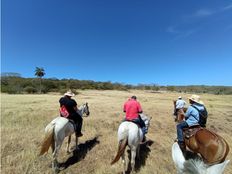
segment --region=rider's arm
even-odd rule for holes
[[[74,110],[77,111],[78,110],[77,106],[74,106]]]
[[[76,111],[78,110],[76,101],[74,100],[72,100],[73,109]]]
[[[138,109],[138,113],[142,113],[143,112],[141,106],[139,102],[137,104]]]
[[[60,107],[65,104],[63,96],[61,99],[60,97],[59,104],[60,102]]]
[[[126,112],[126,102],[123,107],[123,112]]]
[[[189,106],[185,114],[185,117],[186,119],[189,118],[189,117],[191,114],[193,110],[193,107]]]

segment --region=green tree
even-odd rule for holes
[[[35,73],[35,77],[36,76],[39,78],[40,82],[39,94],[40,92],[41,94],[42,77],[45,75],[45,71],[44,68],[40,67],[42,68],[36,67]]]

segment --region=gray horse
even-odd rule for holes
[[[67,152],[69,152],[69,145],[71,140],[71,136],[75,131],[73,123],[70,122],[67,118],[61,117],[59,116],[51,121],[46,127],[45,130],[45,137],[41,146],[40,154],[38,155],[42,155],[49,150],[50,145],[52,149],[53,162],[52,160],[52,167],[55,173],[58,173],[59,171],[57,158],[59,150],[60,149],[65,137],[69,136],[68,144],[67,148]],[[89,116],[89,110],[88,103],[86,103],[81,106],[80,107],[78,113],[83,117],[85,112],[86,117],[87,116]],[[78,139],[76,136],[76,147],[77,149],[77,145]]]
[[[127,145],[128,145],[131,151],[131,164],[132,172],[134,171],[135,163],[135,159],[137,154],[138,156],[140,148],[140,143],[142,142],[143,138],[143,134],[142,129],[135,124],[135,123],[128,121],[124,121],[119,125],[118,132],[118,143],[119,141],[118,147],[118,151],[114,159],[111,163],[112,166],[115,163],[122,157],[123,167],[123,174],[125,174],[126,166],[125,158],[125,154],[124,153]],[[141,118],[144,120],[146,127],[146,129],[148,129],[149,123],[151,119],[152,118],[149,118],[145,115],[144,114],[140,114]]]
[[[174,162],[177,169],[177,174],[222,174],[226,166],[229,162],[231,160],[227,160],[221,163],[212,165],[209,166],[204,163],[201,158],[196,158],[192,159],[192,158],[187,160],[185,159],[181,150],[178,144],[176,143],[174,143],[172,147],[172,157]]]

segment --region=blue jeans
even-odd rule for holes
[[[185,128],[189,127],[187,123],[184,121],[182,122],[178,124],[177,123],[176,129],[177,127],[177,136],[178,142],[183,142],[184,141],[183,132],[183,128]]]

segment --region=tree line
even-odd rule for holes
[[[79,89],[83,90],[87,89],[106,90],[128,90],[133,89],[144,90],[148,90],[152,92],[169,91],[173,92],[196,93],[200,93],[223,94],[232,94],[232,86],[210,86],[200,85],[178,86],[160,86],[156,84],[144,84],[132,85],[120,83],[113,83],[109,81],[107,82],[100,82],[89,80],[68,79],[46,78],[42,78],[46,72],[36,71],[39,70],[44,70],[42,69],[37,69],[35,72],[35,76],[38,78],[25,78],[21,77],[19,73],[1,73],[1,92],[5,93],[14,94],[22,94],[26,93],[30,94],[41,93],[58,92],[62,94],[68,89],[72,89],[75,93],[75,90]]]

